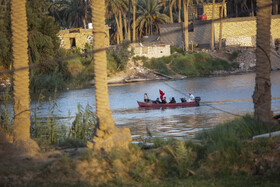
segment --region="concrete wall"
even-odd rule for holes
[[[134,51],[135,55],[133,56],[144,56],[148,58],[159,58],[165,56],[170,56],[171,54],[170,49],[170,45],[158,44],[159,45],[143,46],[138,46],[134,48]]]

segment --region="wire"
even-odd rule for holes
[[[80,54],[72,55],[64,57],[54,59],[41,62],[40,62],[36,64],[31,64],[28,66],[23,67],[16,69],[8,70],[4,70],[0,71],[0,75],[12,73],[16,71],[19,71],[24,70],[28,68],[32,69],[40,66],[44,66],[51,65],[58,62],[62,61],[67,60],[81,56],[85,56],[91,53],[95,53],[112,48],[118,47],[123,45],[124,44],[121,44],[110,47],[103,48],[96,50],[91,50],[91,51]],[[269,7],[273,5],[273,3],[260,7],[257,7],[253,9],[249,9],[244,11],[239,12],[241,13],[249,13],[253,10],[256,11],[260,9]],[[177,32],[182,32],[182,31],[181,27],[180,29],[176,29],[169,32],[163,33],[162,32],[161,36],[167,35],[171,33]],[[213,21],[204,21],[198,25],[196,26],[199,27],[213,23],[211,22]],[[228,15],[230,18],[221,18],[224,20],[230,19],[232,18],[231,17],[235,15],[234,13]],[[132,44],[138,43],[136,39],[135,41],[129,42]],[[220,18],[218,18],[213,20],[214,22],[219,21],[220,21]],[[268,56],[268,54],[265,55]]]
[[[215,107],[204,102],[203,105],[210,107],[216,110],[222,111],[222,112],[230,114],[234,116],[241,117],[243,116],[236,114],[235,114],[231,112],[229,112],[225,110]],[[181,91],[169,85],[168,83],[164,82],[163,83],[172,89],[186,96],[188,96],[188,95]]]

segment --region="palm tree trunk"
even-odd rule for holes
[[[170,23],[173,24],[173,12],[172,11],[173,3],[170,3],[169,9],[170,19]]]
[[[123,13],[124,19],[124,23],[125,37],[126,41],[128,37],[128,34],[127,27],[128,29],[127,24],[128,24],[126,16],[126,12]]]
[[[129,0],[129,4],[128,15],[128,27],[127,25],[128,31],[128,40],[131,41],[131,0]]]
[[[219,41],[219,48],[221,51],[222,47],[222,36],[223,32],[222,34],[223,24],[223,20],[224,12],[223,14],[224,10],[225,0],[223,0],[222,5],[222,7],[220,15],[220,26]]]
[[[215,0],[212,0],[212,13],[211,28],[211,49],[213,52],[215,48],[214,44],[215,45],[214,37],[215,37],[214,22],[215,17],[214,19],[215,11]]]
[[[178,3],[178,23],[181,23],[181,0],[179,0]]]
[[[85,3],[85,28],[86,28],[88,23],[87,22],[87,14],[88,4],[88,0],[86,0]]]
[[[94,143],[88,142],[88,147],[98,149],[102,149],[109,150],[113,147],[119,147],[128,148],[128,144],[132,141],[129,128],[118,129],[115,127],[115,123],[109,106],[109,101],[107,81],[107,68],[105,44],[105,34],[106,36],[105,27],[105,0],[92,0],[92,13],[93,35],[93,49],[94,51],[93,56],[95,88],[96,108],[96,116],[98,121],[97,125],[95,129],[93,140]]]
[[[26,0],[11,0],[11,21],[13,49],[13,56],[14,60],[13,65],[15,71],[13,75],[14,92],[14,114],[13,135],[13,139],[15,147],[21,151],[26,153],[37,152],[39,149],[38,145],[30,138],[30,112],[29,103],[30,99],[29,90],[29,68],[17,70],[21,68],[28,67],[28,35],[27,28],[26,5]]]
[[[271,87],[270,74],[271,70],[270,57],[270,38],[271,32],[270,28],[271,24],[271,6],[266,6],[271,4],[271,0],[257,0],[257,7],[263,7],[258,9],[257,14],[257,38],[256,61],[256,69],[255,88],[253,96],[254,108],[254,116],[263,121],[272,121],[271,100]]]
[[[123,40],[123,29],[122,18],[122,14],[120,10],[119,12],[119,28],[120,38],[120,42],[124,41]]]
[[[135,1],[137,0],[133,0],[133,42],[135,42],[136,38],[136,22],[135,24],[136,20],[136,2]]]
[[[252,15],[254,18],[254,5],[253,0],[251,0],[251,3]]]
[[[185,51],[188,51],[189,49],[188,32],[188,10],[189,0],[185,0],[183,1],[184,15],[183,31],[184,33],[184,47]]]
[[[120,40],[120,27],[118,19],[116,13],[115,16],[114,16],[116,21],[117,29],[117,44],[119,44]]]

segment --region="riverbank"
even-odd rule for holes
[[[79,147],[74,140],[68,140],[69,143],[59,147],[50,145],[48,149],[44,149],[39,153],[27,156],[16,154],[11,150],[12,145],[4,140],[3,135],[0,144],[0,186],[7,186],[124,186],[186,186],[187,184],[197,186],[279,186],[280,182],[279,177],[280,164],[279,160],[280,154],[280,136],[251,140],[253,136],[261,133],[279,130],[279,127],[272,124],[264,124],[248,116],[245,116],[215,127],[211,130],[203,131],[195,137],[201,142],[195,143],[191,141],[178,141],[176,140],[152,137],[152,135],[140,144],[131,144],[128,150],[115,149],[109,152],[101,152],[83,147]],[[154,146],[144,150],[146,142],[152,142]]]
[[[192,53],[188,54],[184,56],[200,54],[195,61],[190,63],[198,61],[202,64],[210,60],[209,57],[214,61],[213,64],[221,64],[220,67],[209,69],[208,64],[204,67],[196,67],[201,72],[196,73],[190,72],[188,76],[187,73],[182,72],[182,70],[180,74],[180,69],[184,68],[184,64],[179,64],[179,69],[171,65],[174,64],[174,56],[176,59],[176,52],[169,57],[165,57],[158,59],[148,59],[144,57],[139,57],[133,58],[128,62],[126,70],[115,74],[108,77],[108,84],[116,84],[123,83],[140,82],[154,80],[169,80],[173,79],[175,80],[196,77],[219,76],[250,73],[255,71],[256,61],[256,48],[247,48],[233,47],[231,48],[226,48],[222,50],[212,52],[211,50],[202,49]],[[279,52],[272,51],[271,56],[271,70],[274,71],[280,70],[280,56]],[[190,59],[186,58],[181,60],[187,61]],[[150,64],[154,62],[155,65],[148,65]],[[189,66],[185,68],[191,68],[193,67]],[[166,66],[165,70],[161,69]],[[223,61],[223,64],[219,63]],[[92,84],[95,82],[91,82]]]

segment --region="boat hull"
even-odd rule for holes
[[[192,107],[199,106],[199,102],[194,102],[196,101],[192,102],[177,103],[173,103],[159,104],[153,103],[149,102],[149,103],[137,101],[137,102],[140,108],[141,107],[153,107],[157,108],[166,107]]]

